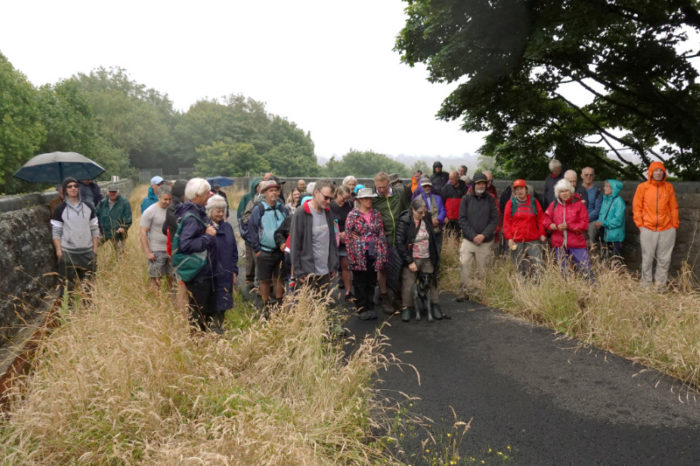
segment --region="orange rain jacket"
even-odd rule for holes
[[[651,163],[648,169],[648,180],[637,186],[633,201],[633,216],[634,222],[638,228],[646,228],[653,231],[663,231],[673,228],[679,228],[679,211],[674,189],[671,183],[666,181],[666,170],[663,163],[655,161]],[[662,181],[653,181],[652,172],[657,169],[663,169],[664,177]]]

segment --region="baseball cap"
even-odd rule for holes
[[[164,178],[158,175],[155,176],[150,179],[150,184],[153,185],[159,185],[163,183],[164,182]]]

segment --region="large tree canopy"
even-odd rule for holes
[[[388,156],[371,151],[363,151],[351,150],[338,161],[333,157],[327,162],[325,167],[327,176],[336,177],[344,177],[348,175],[352,175],[361,178],[372,178],[376,174],[381,171],[389,173],[397,173],[401,176],[409,176],[409,169],[402,163],[392,159]]]
[[[494,156],[501,167],[515,176],[543,176],[546,172],[547,157],[552,154],[571,167],[590,165],[604,172],[627,176],[642,177],[643,167],[653,160],[663,160],[672,172],[685,179],[700,179],[700,85],[693,61],[698,59],[698,42],[688,40],[688,33],[700,30],[700,15],[697,0],[478,0],[406,0],[407,23],[397,39],[396,49],[407,64],[427,63],[430,81],[459,84],[445,100],[438,114],[443,119],[462,119],[465,131],[490,131],[481,150],[484,155]],[[585,91],[589,98],[582,104],[565,89],[573,86]]]

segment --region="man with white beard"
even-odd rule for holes
[[[460,251],[462,294],[456,301],[461,302],[468,300],[470,296],[477,299],[480,295],[487,267],[492,255],[492,248],[496,229],[498,222],[498,210],[492,197],[487,191],[487,178],[482,172],[476,172],[473,178],[473,191],[462,198],[459,210],[459,225],[462,235],[462,240]]]

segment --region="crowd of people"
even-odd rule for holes
[[[459,248],[462,291],[457,301],[478,299],[484,287],[483,281],[495,252],[510,255],[523,276],[536,277],[542,264],[544,248],[551,247],[563,268],[570,263],[589,280],[594,280],[589,251],[597,247],[605,259],[621,265],[625,231],[625,202],[620,197],[622,182],[611,178],[596,186],[594,169],[586,166],[581,172],[581,184],[575,170],[564,170],[560,162],[552,159],[542,195],[518,178],[498,196],[490,171],[476,172],[470,180],[465,165],[447,174],[436,161],[429,177],[416,171],[409,185],[383,171],[374,175],[374,188],[361,185],[354,176],[347,176],[339,186],[327,179],[309,183],[300,179],[284,198],[281,191],[285,182],[270,174],[252,180],[237,209],[239,232],[245,244],[246,288],[258,291],[264,312],[270,312],[286,293],[304,286],[319,290],[332,290],[336,275],[346,303],[355,307],[361,320],[377,319],[375,304],[386,314],[398,313],[405,323],[420,316],[416,299],[430,301],[425,308],[431,321],[445,317],[439,303],[439,273],[444,240]],[[191,324],[197,329],[221,332],[225,312],[233,306],[233,290],[238,284],[238,249],[225,192],[201,178],[168,182],[156,175],[141,206],[139,238],[151,281],[156,289],[166,286],[178,289],[178,303],[188,307]],[[109,185],[105,199],[90,183],[67,178],[60,187],[61,198],[52,208],[51,227],[60,273],[69,284],[95,270],[95,257],[100,238],[114,243],[115,249],[121,250],[132,220],[129,203],[119,194],[118,185]],[[649,165],[648,180],[638,185],[632,205],[634,222],[639,229],[642,255],[641,285],[665,286],[679,220],[674,190],[660,161]]]

